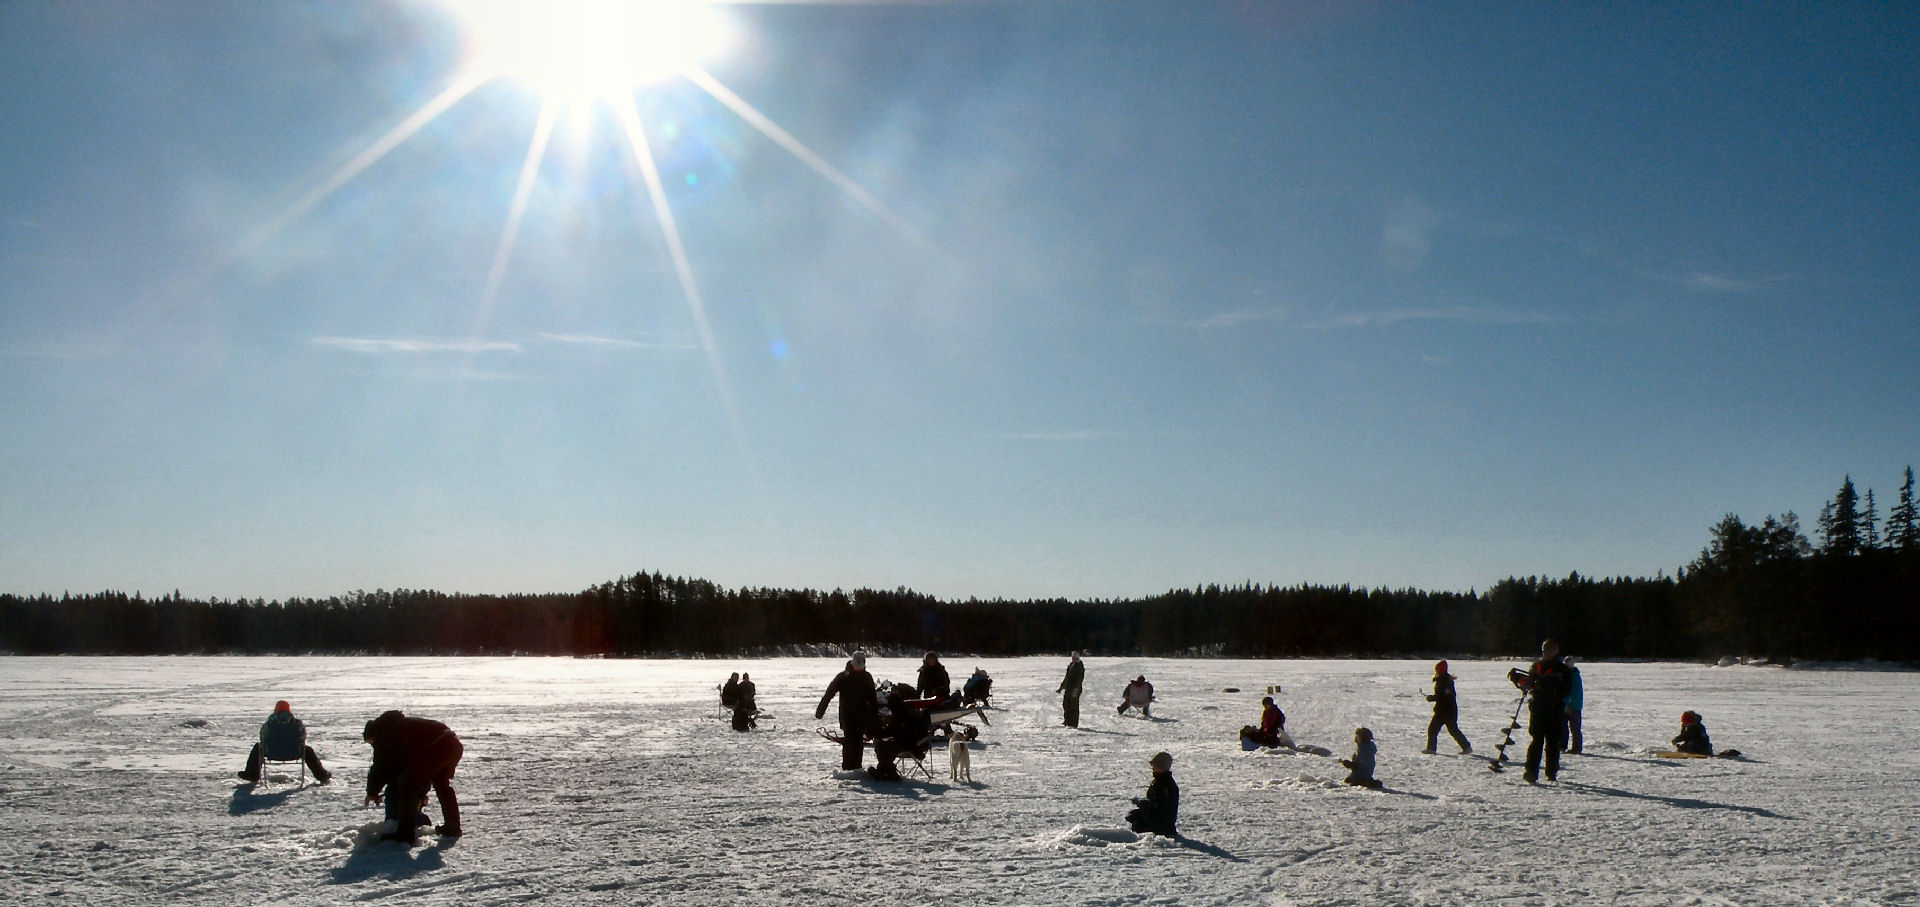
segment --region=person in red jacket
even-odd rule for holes
[[[462,833],[458,802],[451,781],[464,750],[461,741],[444,723],[405,715],[398,710],[389,710],[366,724],[362,739],[373,747],[373,761],[368,773],[366,805],[385,801],[386,815],[397,823],[394,830],[382,835],[382,839],[414,844],[427,791],[430,786],[440,804],[444,822],[434,830],[443,837],[459,837]]]

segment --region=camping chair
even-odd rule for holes
[[[259,742],[262,757],[261,778],[265,779],[268,766],[275,764],[298,763],[298,782],[303,787],[307,779],[307,767],[305,758],[306,740],[304,725],[296,721],[284,726],[277,726],[271,722],[263,726]]]
[[[926,755],[930,752],[934,736],[933,732],[929,732],[913,746],[903,748],[894,754],[894,766],[896,774],[902,774],[901,767],[905,761],[911,761],[914,767],[930,782],[934,781],[934,777],[929,769],[924,764]]]

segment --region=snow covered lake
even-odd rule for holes
[[[0,658],[0,900],[7,904],[332,904],[393,898],[411,904],[1479,904],[1920,904],[1920,674],[1658,664],[1584,664],[1586,755],[1567,757],[1559,783],[1533,786],[1474,757],[1423,754],[1429,662],[1089,659],[1081,729],[1062,728],[1056,689],[1066,658],[944,659],[956,682],[978,665],[996,679],[990,722],[971,749],[974,783],[949,783],[943,748],[927,759],[935,777],[890,784],[843,775],[812,711],[841,659],[663,661],[479,658]],[[364,722],[389,707],[447,722],[467,744],[457,779],[467,836],[413,847],[373,842],[380,812],[361,808],[369,750],[358,738]],[[1273,684],[1295,740],[1350,754],[1352,729],[1368,725],[1378,737],[1380,792],[1345,787],[1333,758],[1242,750],[1236,737]],[[301,788],[282,770],[252,788],[233,777],[275,699],[290,700],[335,781]],[[1491,754],[1516,701],[1502,661],[1456,661],[1463,727],[1479,755]],[[1148,756],[1166,749],[1182,790],[1181,841],[1124,833],[1124,813],[1149,782]],[[773,721],[739,735],[717,717],[715,686],[734,670],[750,671]],[[1717,747],[1741,749],[1743,760],[1660,760],[1684,709],[1701,712]],[[1142,673],[1158,688],[1152,721],[1114,714],[1121,687]],[[874,677],[912,682],[918,659],[873,658]]]

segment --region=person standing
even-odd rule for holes
[[[947,671],[940,662],[936,652],[926,652],[923,658],[923,663],[918,672],[916,683],[918,696],[922,698],[940,697],[944,699],[951,694],[951,682]]]
[[[1172,760],[1171,754],[1163,751],[1154,755],[1148,762],[1154,775],[1144,798],[1134,798],[1135,807],[1127,816],[1130,828],[1137,833],[1154,833],[1170,837],[1179,837],[1176,828],[1179,805],[1179,789],[1170,772]]]
[[[1524,688],[1530,692],[1528,732],[1530,736],[1523,776],[1529,784],[1538,780],[1543,761],[1547,781],[1557,780],[1560,756],[1566,730],[1565,703],[1570,690],[1571,680],[1567,666],[1559,657],[1559,644],[1553,638],[1542,642],[1540,659],[1532,664],[1524,679]]]
[[[757,713],[756,694],[756,685],[751,680],[749,674],[742,673],[736,689],[736,697],[733,707],[731,725],[734,730],[745,732],[754,726]]]
[[[865,669],[865,652],[856,652],[848,661],[843,671],[831,681],[816,709],[816,720],[823,719],[829,702],[839,695],[839,724],[842,734],[842,771],[849,771],[861,769],[865,735],[872,729],[877,729],[878,709],[876,685]]]
[[[451,781],[464,750],[461,741],[443,722],[406,716],[398,710],[388,710],[366,724],[362,739],[373,747],[373,760],[368,772],[366,805],[385,801],[386,815],[397,823],[394,831],[383,834],[381,838],[411,844],[417,840],[417,824],[429,786],[439,800],[444,822],[434,830],[443,837],[459,837],[462,833],[459,806]]]
[[[1084,678],[1085,667],[1077,650],[1071,654],[1063,680],[1056,691],[1062,695],[1063,725],[1069,727],[1078,727],[1080,702]]]
[[[1427,742],[1423,754],[1432,754],[1436,753],[1438,731],[1444,727],[1449,733],[1463,754],[1472,753],[1471,744],[1457,726],[1457,697],[1454,677],[1448,673],[1448,663],[1442,659],[1434,665],[1433,692],[1425,697],[1433,705],[1433,713],[1427,731]]]
[[[1564,704],[1565,722],[1564,753],[1579,754],[1583,751],[1583,738],[1581,726],[1581,713],[1584,697],[1581,673],[1575,665],[1575,657],[1567,656],[1563,660],[1567,667],[1570,679],[1570,689]]]

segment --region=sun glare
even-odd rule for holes
[[[728,41],[727,29],[706,0],[448,0],[467,32],[469,65],[483,77],[509,79],[523,84],[553,100],[574,102],[609,99],[675,75],[724,49]]]

